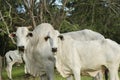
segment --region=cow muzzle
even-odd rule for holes
[[[57,52],[57,48],[52,48],[52,52]]]
[[[24,46],[19,46],[18,49],[19,51],[24,52],[25,49]]]

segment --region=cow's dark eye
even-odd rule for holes
[[[51,37],[47,36],[44,38],[45,40],[46,41]]]
[[[62,35],[57,36],[62,40],[64,40],[64,36]]]
[[[27,37],[32,37],[34,35],[32,33],[28,33]]]

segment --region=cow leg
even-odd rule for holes
[[[28,71],[27,65],[25,63],[24,70],[25,73],[24,77],[27,78],[31,76],[29,72],[31,71]]]
[[[45,74],[40,76],[40,80],[48,80],[47,75]]]
[[[70,76],[65,79],[67,80],[73,80],[73,76],[71,74]]]
[[[115,70],[115,80],[119,80],[118,70],[119,69]]]
[[[119,65],[114,65],[108,68],[110,75],[110,80],[119,80],[118,71]]]
[[[24,69],[25,74],[27,74],[27,69],[25,64]]]
[[[24,65],[24,70],[25,74],[31,73],[28,71],[28,66],[26,62],[27,62],[26,57],[26,56],[27,55],[23,54],[22,58]]]
[[[50,62],[50,64],[47,64],[46,67],[46,73],[48,77],[48,80],[54,80],[54,62]]]
[[[103,75],[102,71],[99,71],[95,77],[94,76],[93,80],[103,80]]]
[[[7,67],[6,68],[7,74],[10,80],[12,80],[12,67],[13,63],[8,63]]]
[[[80,72],[81,74],[80,68],[77,68],[75,66],[73,72],[75,80],[81,80],[81,77]]]

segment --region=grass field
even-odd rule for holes
[[[21,66],[17,67],[18,66],[13,66],[13,69],[12,74],[13,80],[41,80],[38,78],[32,78],[34,77],[26,78],[24,76],[24,68],[22,64]],[[5,68],[3,68],[2,73],[3,80],[9,80],[6,73]],[[55,71],[55,80],[65,80],[65,79],[61,77],[57,71]],[[83,79],[81,80],[92,80],[92,78],[87,76],[85,76],[81,78]]]

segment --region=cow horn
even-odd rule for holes
[[[26,27],[29,29],[30,29],[33,27],[31,26]]]

